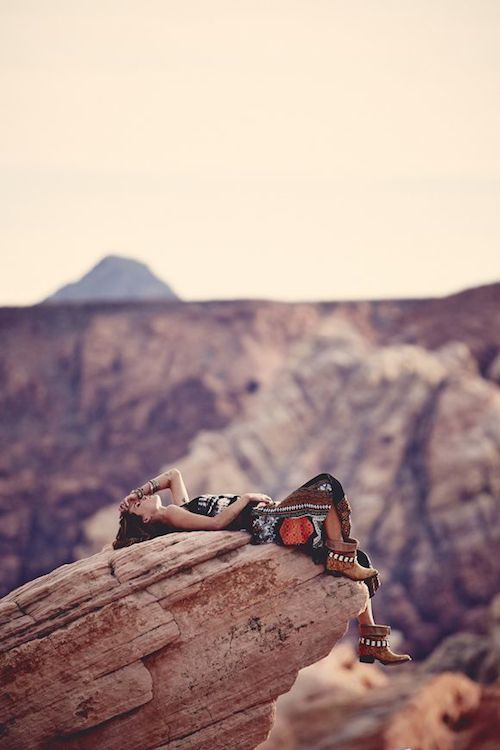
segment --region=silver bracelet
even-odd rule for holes
[[[148,480],[149,485],[150,483],[151,489],[151,493],[156,493],[159,489],[160,491],[160,482],[155,478]]]

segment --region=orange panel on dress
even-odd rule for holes
[[[314,532],[314,528],[312,522],[306,517],[294,517],[284,519],[279,530],[280,537],[285,545],[298,545],[306,543],[309,538]]]

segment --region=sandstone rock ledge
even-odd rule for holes
[[[368,589],[361,583],[330,577],[303,552],[274,545],[251,545],[248,532],[180,532],[116,551],[110,550],[62,567],[13,591],[0,601],[0,750],[62,749],[75,750],[197,750],[201,748],[251,750],[266,738],[273,722],[275,699],[291,687],[299,669],[326,656],[345,632],[349,621],[365,608]]]

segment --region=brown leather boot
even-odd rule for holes
[[[333,540],[327,537],[325,543],[328,550],[325,565],[325,572],[334,576],[345,576],[354,580],[361,581],[375,576],[379,572],[374,568],[361,566],[356,559],[356,552],[358,545],[358,540],[350,537],[346,541],[338,539]]]
[[[379,660],[382,664],[387,665],[398,664],[412,660],[411,656],[407,654],[397,654],[391,651],[387,637],[391,630],[390,625],[369,625],[359,623],[359,662],[373,663],[375,659]]]

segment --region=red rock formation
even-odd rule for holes
[[[275,545],[251,545],[248,532],[179,532],[117,551],[104,552],[58,569],[15,590],[0,601],[0,750],[77,750],[149,748],[160,750],[221,750],[227,747],[250,750],[266,738],[273,722],[275,698],[290,688],[300,668],[325,656],[344,633],[348,622],[366,607],[367,589],[364,584],[328,576],[303,553]]]

